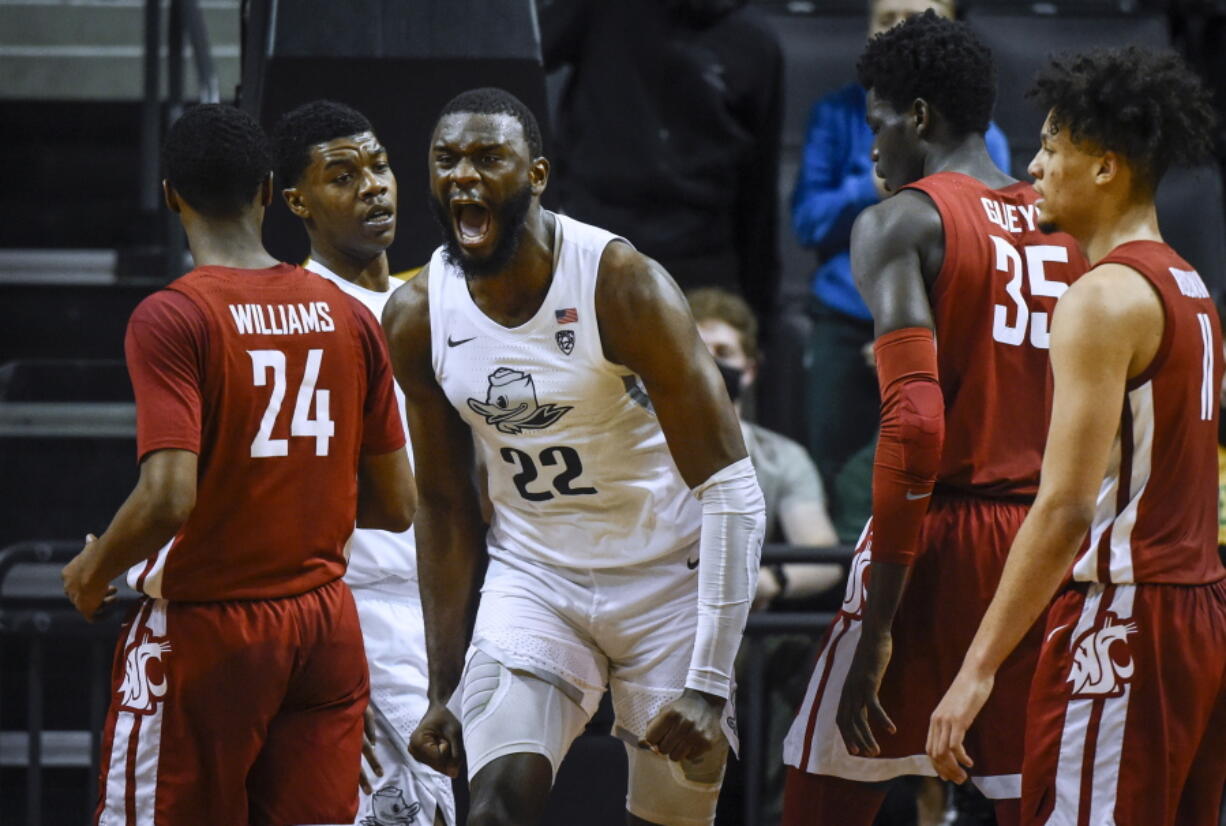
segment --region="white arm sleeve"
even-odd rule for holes
[[[745,458],[718,471],[692,491],[702,503],[702,523],[699,550],[698,612],[695,644],[685,686],[725,698],[730,697],[734,662],[742,637],[754,592],[765,527],[765,503],[751,460]]]

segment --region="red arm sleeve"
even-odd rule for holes
[[[154,451],[169,448],[182,449],[199,453],[201,440],[202,396],[208,339],[208,325],[203,313],[186,295],[169,290],[161,290],[140,303],[130,318],[125,337],[125,352],[128,369],[135,395],[137,415],[137,461]]]
[[[913,327],[895,331],[877,338],[874,346],[882,401],[881,424],[873,471],[873,560],[909,565],[916,557],[921,523],[927,510],[941,458],[944,430],[944,400],[938,380],[936,344],[932,329]]]
[[[403,426],[394,389],[390,360],[384,335],[379,324],[369,310],[356,299],[348,296],[352,312],[359,326],[367,361],[367,395],[365,403],[362,443],[362,452],[375,455],[389,453],[406,445]]]

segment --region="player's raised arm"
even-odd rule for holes
[[[752,600],[764,527],[764,501],[744,445],[739,423],[718,370],[698,334],[683,294],[658,264],[617,241],[608,245],[601,262],[595,300],[605,357],[632,370],[641,378],[681,476],[703,503],[700,545],[698,628],[684,695],[659,713],[646,730],[645,743],[678,761],[701,754],[718,741],[722,708],[730,693],[734,660]]]
[[[459,723],[445,705],[459,682],[469,635],[468,627],[479,564],[485,552],[483,528],[473,474],[473,447],[470,431],[449,403],[432,371],[427,287],[429,271],[425,270],[396,292],[387,304],[383,319],[395,374],[406,396],[406,409],[418,478],[419,503],[416,520],[418,562],[429,669],[429,709],[411,739],[410,748],[416,758],[454,777],[464,759]]]
[[[944,401],[938,381],[936,347],[926,281],[939,272],[943,253],[943,230],[938,212],[926,196],[917,192],[905,191],[861,213],[852,229],[851,248],[853,276],[874,318],[876,339],[874,345],[882,401],[880,430],[873,471],[872,552],[869,575],[872,598],[866,601],[863,628],[840,699],[837,720],[849,754],[876,755],[879,751],[872,725],[894,732],[894,726],[876,695],[892,649],[891,627],[918,544],[920,525],[927,510],[939,464],[944,433]]]
[[[1056,307],[1051,334],[1051,359],[1054,382],[1053,408],[1036,501],[1013,542],[995,595],[954,681],[932,716],[926,749],[941,777],[961,782],[971,761],[963,747],[963,737],[991,691],[996,671],[1048,605],[1070,567],[1094,516],[1096,499],[1117,432],[1126,381],[1151,361],[1162,333],[1162,307],[1142,276],[1118,265],[1107,264],[1089,272],[1069,289]]]

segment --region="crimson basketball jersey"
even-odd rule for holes
[[[929,176],[906,187],[923,192],[934,202],[942,219],[945,241],[943,266],[930,292],[938,352],[939,379],[946,405],[944,446],[937,481],[938,489],[991,497],[1030,498],[1036,493],[1050,410],[1052,384],[1048,357],[1050,321],[1057,299],[1088,266],[1070,235],[1042,233],[1037,227],[1037,196],[1030,184],[1018,183],[997,191],[962,173],[946,172]]]
[[[208,267],[195,269],[146,302],[169,311],[158,317],[139,307],[129,326],[129,362],[137,392],[139,449],[142,456],[161,447],[192,449],[199,455],[196,506],[171,544],[130,572],[129,583],[149,596],[188,601],[276,598],[304,593],[341,576],[345,569],[344,546],[355,525],[359,453],[387,453],[405,444],[392,390],[387,351],[377,324],[366,309],[327,280],[288,264],[261,271]],[[159,419],[172,418],[181,409],[189,409],[182,425],[167,426]],[[186,318],[187,324],[159,327],[163,318]],[[160,403],[172,414],[164,418],[147,413]],[[194,357],[169,356],[182,350]]]
[[[1096,511],[1088,540],[1074,567],[1074,580],[1114,583],[1206,584],[1226,576],[1217,552],[1218,475],[1217,458],[1219,395],[1223,373],[1221,332],[1216,307],[1198,272],[1165,244],[1145,240],[1120,245],[1099,263],[1124,265],[1143,275],[1161,298],[1166,322],[1158,350],[1147,370],[1128,382],[1109,468],[1098,495]]]

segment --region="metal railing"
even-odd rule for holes
[[[99,623],[87,624],[43,577],[23,589],[12,574],[21,565],[63,566],[81,549],[79,541],[27,541],[0,550],[0,640],[23,640],[28,644],[26,732],[0,732],[0,764],[26,766],[26,824],[42,824],[43,770],[48,766],[47,747],[56,749],[54,765],[88,767],[90,775],[82,790],[91,811],[96,801],[102,730],[110,688],[109,662],[123,611],[114,609]],[[740,710],[744,824],[754,826],[760,822],[763,803],[763,782],[767,748],[767,716],[766,655],[761,645],[752,644],[775,634],[810,633],[816,639],[835,616],[831,613],[774,611],[751,614],[746,627],[747,646],[743,665],[745,707]],[[69,637],[89,639],[89,673],[85,699],[88,703],[90,728],[89,732],[45,732],[45,656],[57,639]],[[818,562],[846,564],[851,553],[849,548],[805,548],[769,544],[763,550],[763,563]],[[121,590],[121,602],[132,602],[137,594]]]
[[[55,747],[55,765],[88,767],[89,776],[82,790],[89,812],[95,805],[102,730],[109,691],[109,663],[122,611],[114,611],[97,624],[89,624],[72,609],[63,595],[49,592],[43,581],[14,593],[12,573],[20,565],[63,566],[81,549],[81,542],[61,541],[32,541],[18,543],[0,550],[0,639],[25,641],[28,649],[26,676],[26,730],[23,738],[20,732],[0,732],[0,763],[26,766],[26,823],[32,826],[43,824],[43,772],[49,762],[44,755],[44,746]],[[88,682],[85,699],[88,704],[89,732],[45,732],[45,661],[48,649],[57,639],[85,637],[89,641]],[[5,696],[0,684],[0,701]]]

